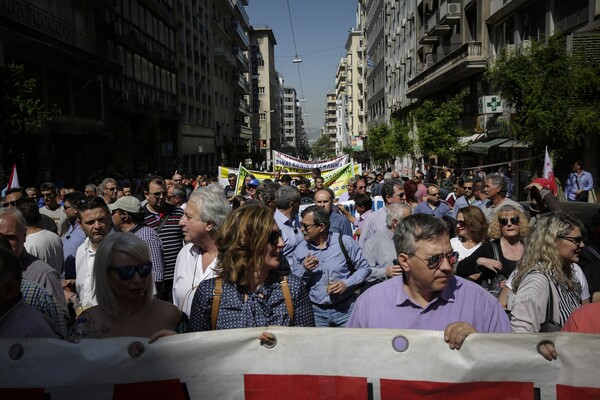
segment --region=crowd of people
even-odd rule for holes
[[[152,343],[164,336],[196,331],[251,327],[286,326],[419,329],[441,330],[450,347],[458,350],[471,332],[530,333],[567,329],[597,330],[600,315],[581,305],[600,300],[600,212],[585,225],[561,208],[555,182],[537,178],[527,188],[531,202],[527,208],[510,198],[511,182],[503,173],[466,175],[452,179],[452,191],[426,181],[420,170],[411,178],[401,178],[398,171],[370,172],[351,178],[339,199],[325,183],[320,170],[314,169],[311,178],[294,179],[279,170],[263,182],[251,175],[243,177],[240,194],[237,174],[229,174],[225,188],[209,178],[190,179],[177,173],[169,179],[154,175],[135,183],[106,178],[98,185],[91,183],[78,192],[46,182],[35,188],[7,189],[0,210],[0,337],[101,338],[120,336],[147,336]],[[567,198],[580,201],[589,181],[579,163],[573,177],[577,190],[567,187]],[[548,359],[556,358],[558,350],[546,345],[539,351]],[[259,338],[264,341],[273,340],[266,330]]]

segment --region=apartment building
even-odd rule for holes
[[[274,48],[277,43],[272,30],[268,27],[250,26],[249,33],[251,46],[252,72],[251,106],[254,112],[258,114],[258,120],[255,126],[256,132],[255,138],[257,159],[253,161],[259,164],[259,167],[266,168],[272,163],[272,150],[280,150],[282,126],[283,93],[277,72],[275,68]]]
[[[330,91],[326,96],[326,104],[324,116],[325,116],[325,124],[321,131],[321,135],[326,135],[329,137],[333,147],[335,148],[335,144],[337,140],[337,97],[335,91]]]
[[[298,106],[299,100],[297,97],[296,88],[289,86],[284,86],[283,119],[283,124],[284,134],[283,138],[282,151],[288,154],[294,155],[296,153],[298,130]]]

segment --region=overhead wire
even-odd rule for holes
[[[295,59],[299,58],[298,57],[298,53],[293,24],[293,22],[289,0],[286,0],[288,10],[288,14],[289,18],[292,37],[295,53],[296,54]],[[301,74],[300,69],[300,62],[296,63],[297,67],[298,75],[300,90],[301,98],[301,102],[305,102],[306,100],[304,97],[303,90]],[[303,114],[306,110],[305,105],[302,105]]]

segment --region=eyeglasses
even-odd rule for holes
[[[256,189],[257,187],[258,186],[247,185],[246,188],[248,190],[252,189]]]
[[[427,259],[423,259],[415,254],[407,254],[407,255],[416,257],[427,264],[428,269],[433,270],[438,269],[441,265],[444,259],[446,259],[450,265],[454,264],[458,261],[459,253],[455,251],[444,254],[439,254],[431,256]]]
[[[419,180],[423,180],[424,177],[422,176],[415,176],[415,179]]]
[[[57,196],[57,194],[53,193],[42,193],[41,196],[45,198],[53,198]]]
[[[167,196],[167,192],[165,191],[160,191],[162,192],[159,192],[149,193],[156,198],[165,197]]]
[[[125,281],[130,280],[134,277],[135,273],[137,272],[141,278],[148,276],[152,270],[152,263],[149,261],[142,264],[137,265],[119,266],[110,266],[109,269],[115,271],[120,279]]]
[[[440,195],[440,193],[438,192],[434,193],[427,194],[429,195],[427,196],[432,196],[439,197]]]
[[[112,192],[117,191],[117,187],[111,187],[113,188],[106,187],[105,190],[112,191]]]
[[[282,236],[280,232],[278,231],[272,231],[269,236],[268,239],[268,243],[272,246],[276,247],[279,243],[279,240]]]
[[[106,207],[106,204],[104,200],[100,197],[91,197],[81,200],[78,204],[78,208],[80,211],[84,210],[88,210],[97,208]]]
[[[366,189],[366,186],[359,186],[356,188],[361,189]]]
[[[18,206],[16,201],[9,201],[11,202],[6,202],[2,204],[2,207],[5,208],[10,207],[8,206],[14,207]]]
[[[182,179],[177,179],[173,180],[173,182],[179,183],[182,182]]]
[[[464,186],[463,188],[465,191],[469,190],[473,190],[473,187],[472,186],[466,187],[468,186]]]
[[[559,236],[560,239],[563,239],[568,241],[576,245],[576,247],[579,247],[583,240],[583,237],[580,236],[576,237],[563,236]]]
[[[456,221],[457,225],[461,225],[461,226],[465,224],[465,220],[458,220]]]
[[[502,226],[507,226],[509,222],[509,220],[512,225],[516,225],[519,224],[520,220],[521,219],[517,216],[513,217],[509,218],[511,219],[505,218],[500,218],[499,221]]]
[[[303,223],[302,222],[301,227],[305,232],[308,232],[310,228],[313,228],[311,227],[318,225],[316,224],[310,224],[308,225]]]
[[[35,199],[29,198],[21,198],[16,200],[3,203],[2,202],[2,207],[5,208],[9,207],[14,208],[26,202],[28,202],[35,203]]]

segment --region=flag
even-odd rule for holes
[[[18,177],[17,173],[16,164],[13,164],[13,167],[10,176],[7,186],[8,189],[15,188],[19,188],[20,186]]]
[[[371,55],[367,55],[367,66],[370,67],[375,67],[375,63],[374,62],[370,56]]]
[[[550,183],[551,187],[552,190],[555,195],[557,194],[557,189],[554,175],[553,170],[553,164],[552,160],[549,155],[548,150],[546,145],[545,151],[545,155],[543,171],[543,178],[547,179]]]

